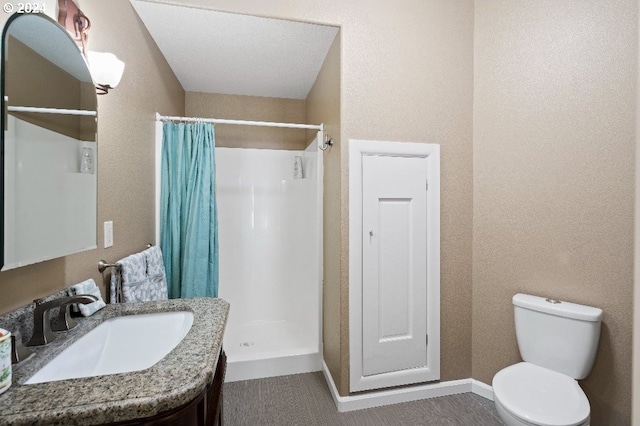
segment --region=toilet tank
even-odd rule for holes
[[[602,314],[602,310],[598,308],[523,294],[516,294],[513,298],[515,327],[518,345],[522,360],[562,373],[579,380],[587,377],[591,370],[595,359],[599,340]]]

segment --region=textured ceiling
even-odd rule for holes
[[[299,99],[305,99],[315,80],[338,28],[329,26],[219,12],[205,9],[164,4],[141,0],[130,0],[136,11],[182,85],[186,91]]]

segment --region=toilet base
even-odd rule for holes
[[[531,423],[515,417],[502,406],[498,398],[497,399],[494,394],[494,401],[496,409],[500,418],[505,426],[539,426],[534,423]],[[585,422],[581,423],[576,426],[590,426],[590,416]]]

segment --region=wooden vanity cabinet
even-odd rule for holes
[[[166,412],[147,418],[115,423],[109,425],[128,426],[223,426],[223,387],[226,369],[227,359],[225,352],[222,350],[219,356],[215,374],[212,382],[208,384],[204,391],[191,401],[182,406]]]

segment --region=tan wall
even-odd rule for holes
[[[442,144],[442,227],[441,231],[442,309],[442,380],[469,378],[471,371],[471,257],[472,203],[472,104],[473,82],[473,2],[469,0],[405,0],[401,1],[369,0],[342,1],[286,0],[275,2],[256,2],[252,0],[172,0],[167,2],[219,10],[341,26],[341,140],[340,147],[341,177],[340,204],[340,278],[339,289],[326,290],[341,293],[340,306],[347,307],[348,271],[347,151],[349,139],[368,139],[429,142]],[[344,309],[340,321],[342,346],[340,376],[334,378],[342,395],[348,391],[348,349],[344,336],[348,336],[348,316]],[[325,286],[338,286],[337,282],[325,282]]]
[[[634,228],[634,303],[633,307],[634,315],[633,327],[632,392],[632,424],[635,426],[640,426],[640,173],[637,172],[640,170],[640,74],[637,62],[636,67],[636,94],[635,117],[636,128],[635,133],[635,205]],[[638,47],[636,52],[640,51],[640,30],[638,33]],[[640,12],[637,21],[638,28],[640,28]],[[640,0],[636,0],[638,9],[640,9]]]
[[[347,375],[341,377],[341,365],[348,364],[348,358],[343,360],[341,348],[348,344],[348,333],[341,332],[341,319],[347,315],[347,307],[340,302],[346,302],[346,298],[341,295],[340,276],[341,244],[341,152],[340,113],[340,44],[341,44],[339,31],[329,50],[316,80],[307,98],[306,123],[324,123],[325,134],[331,135],[334,145],[323,153],[324,168],[323,231],[323,357],[334,379],[340,378],[343,383],[337,382],[337,387],[348,389]],[[315,136],[315,132],[309,132],[309,139]]]
[[[581,382],[592,407],[592,425],[624,425],[630,422],[632,306],[633,286],[634,112],[637,48],[637,0],[603,2],[578,0],[511,1],[477,0],[475,4],[475,65],[473,173],[474,192],[473,227],[473,377],[489,384],[496,371],[519,360],[515,337],[511,298],[517,291],[601,307],[605,312],[597,358],[590,377]]]
[[[632,424],[636,426],[640,426],[640,175],[636,171],[635,187],[635,212],[634,223],[635,227],[634,238],[634,302],[633,309],[634,313],[633,330],[633,356],[632,363],[633,367],[632,390]],[[640,170],[640,117],[638,113],[638,104],[640,104],[640,90],[638,90],[638,95],[636,99],[636,170]],[[640,80],[637,84],[637,88],[640,88]]]
[[[81,8],[91,20],[92,26],[88,44],[91,50],[112,52],[127,64],[119,87],[98,100],[98,246],[103,247],[102,223],[108,219],[114,222],[114,247],[107,249],[98,249],[0,273],[0,314],[9,311],[33,300],[90,277],[100,284],[101,278],[97,270],[97,261],[102,258],[113,261],[144,248],[147,243],[154,241],[154,173],[153,168],[155,129],[155,111],[169,115],[182,115],[184,111],[184,92],[153,41],[144,28],[127,0],[86,0],[78,2]]]
[[[233,95],[186,92],[185,97],[185,116],[195,117],[276,122],[304,124],[305,120],[305,100]],[[216,146],[223,147],[303,150],[307,147],[305,130],[280,128],[215,124]]]

